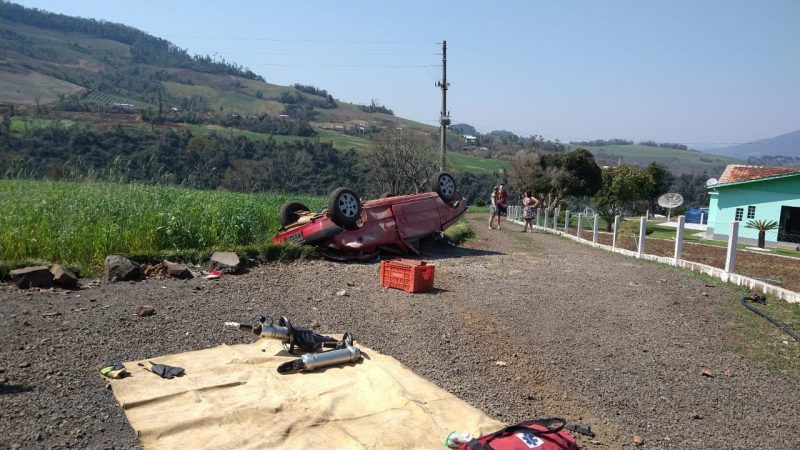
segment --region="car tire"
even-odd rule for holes
[[[347,230],[354,230],[358,228],[357,223],[361,215],[362,210],[362,206],[358,196],[354,191],[348,188],[342,187],[335,190],[329,195],[328,202],[328,209],[331,220],[338,226]]]
[[[440,172],[433,176],[431,190],[437,193],[442,200],[449,203],[456,198],[456,188],[454,179],[448,172]]]
[[[305,205],[301,203],[297,202],[289,202],[282,205],[280,209],[279,216],[279,221],[281,226],[284,227],[293,223],[297,221],[300,217],[299,212],[310,212],[309,208]]]

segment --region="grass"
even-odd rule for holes
[[[615,163],[620,157],[625,164],[637,164],[643,167],[653,162],[657,162],[665,166],[674,173],[701,173],[706,171],[715,176],[728,164],[742,163],[741,160],[692,151],[636,145],[610,145],[595,147],[586,147],[598,160],[598,164]]]
[[[454,169],[459,172],[479,173],[486,173],[490,174],[499,171],[503,171],[508,168],[509,162],[504,160],[486,159],[460,153],[449,151],[447,154],[448,167]]]
[[[268,257],[284,252],[283,248],[271,246],[270,239],[279,227],[278,214],[281,204],[291,199],[305,203],[313,209],[322,205],[324,199],[315,197],[300,197],[275,194],[241,194],[222,191],[200,191],[185,188],[91,182],[61,182],[14,180],[0,180],[0,259],[8,267],[16,267],[27,261],[39,260],[76,267],[84,274],[100,273],[105,255],[116,254],[154,259],[169,257],[196,261],[213,250],[239,250],[245,254],[263,253]]]
[[[458,245],[466,241],[475,237],[475,231],[463,218],[455,224],[447,229],[444,233],[446,238],[453,244]]]
[[[740,303],[739,298],[723,304],[722,315],[728,319],[728,330],[736,337],[730,341],[728,349],[740,353],[757,362],[769,371],[800,382],[800,342],[795,341],[792,337],[765,319],[746,309]],[[796,333],[800,333],[800,305],[778,300],[768,300],[766,305],[754,304],[757,308],[785,324]]]
[[[705,239],[696,235],[699,231],[684,229],[684,242],[689,242],[727,248],[728,244],[727,241]],[[647,236],[654,238],[674,240],[676,235],[676,229],[674,228],[661,226],[656,223],[649,222],[647,226],[649,231],[653,232]],[[788,250],[777,248],[766,248],[762,251],[766,254],[776,254],[796,258],[800,258],[800,252],[793,250]],[[749,247],[755,247],[755,244],[743,243],[738,243],[737,249],[746,249]]]

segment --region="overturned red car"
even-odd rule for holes
[[[440,172],[433,177],[431,187],[433,192],[409,195],[392,196],[363,202],[353,190],[346,188],[338,188],[331,193],[328,199],[328,208],[313,213],[306,205],[296,202],[285,203],[280,210],[281,229],[273,239],[274,243],[292,242],[315,245],[323,255],[334,259],[373,258],[381,251],[396,253],[418,253],[417,245],[421,239],[444,230],[456,222],[467,210],[466,201],[457,193],[454,178],[446,172]]]

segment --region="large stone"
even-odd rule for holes
[[[50,272],[53,276],[53,279],[55,283],[61,286],[70,287],[74,286],[78,283],[78,278],[75,274],[65,267],[59,264],[55,264],[50,270]]]
[[[32,266],[13,270],[9,273],[11,278],[19,288],[26,289],[32,287],[40,287],[47,288],[53,286],[53,276],[47,266]]]
[[[118,281],[122,281],[135,280],[140,278],[140,268],[139,264],[135,263],[120,255],[108,255],[105,260],[105,267],[104,276],[105,280],[113,282]]]
[[[181,279],[189,279],[195,277],[192,273],[185,265],[168,261],[163,259],[162,263],[165,267],[166,271],[169,276]]]
[[[241,267],[241,262],[239,256],[234,252],[215,252],[211,257],[210,263],[212,269],[217,269],[223,273],[235,273],[239,271]]]

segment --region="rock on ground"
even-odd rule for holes
[[[239,256],[234,252],[216,252],[211,256],[210,263],[212,269],[217,269],[223,273],[238,273],[241,268],[241,262]]]
[[[105,258],[105,264],[104,279],[110,282],[135,280],[140,277],[140,267],[138,263],[133,262],[126,258],[120,255],[110,255]]]
[[[167,275],[175,278],[182,279],[189,279],[194,277],[192,273],[185,265],[164,260],[162,263],[166,268]]]
[[[71,271],[65,267],[59,264],[55,264],[50,270],[53,277],[53,281],[57,284],[64,287],[72,287],[78,284],[78,277]]]
[[[53,275],[47,266],[33,266],[19,269],[11,270],[9,274],[11,278],[19,288],[27,289],[33,287],[50,288],[53,283]]]

